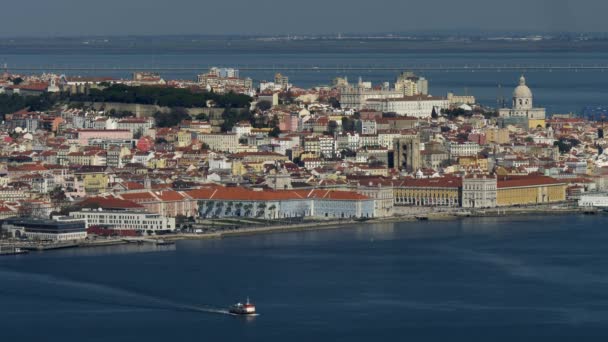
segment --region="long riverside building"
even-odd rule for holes
[[[209,188],[187,191],[187,195],[198,201],[199,216],[204,217],[241,217],[278,218],[301,217],[336,218],[368,218],[375,217],[375,200],[363,195],[349,191],[319,190],[282,190],[276,191],[262,190],[258,191],[239,187],[213,187]]]
[[[440,178],[414,179],[408,179],[394,183],[394,195],[395,205],[402,206],[427,206],[450,207],[459,207],[461,202],[461,197],[462,179],[459,177],[444,177]]]
[[[529,205],[555,203],[566,201],[566,192],[567,184],[551,177],[532,175],[530,176],[498,176],[497,183],[497,206]]]

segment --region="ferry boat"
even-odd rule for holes
[[[229,310],[230,313],[238,315],[255,315],[256,313],[256,308],[254,304],[249,301],[248,297],[246,303],[238,303],[231,306]]]

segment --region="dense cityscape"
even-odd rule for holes
[[[360,221],[444,219],[463,216],[516,215],[527,210],[538,211],[592,212],[607,205],[608,159],[604,153],[604,114],[585,119],[574,113],[549,113],[535,106],[533,94],[525,75],[513,80],[512,99],[496,109],[477,104],[474,94],[431,94],[432,86],[425,77],[406,71],[381,84],[338,77],[328,85],[305,89],[292,84],[288,76],[278,73],[269,81],[253,81],[234,68],[212,68],[192,80],[168,80],[153,72],[135,72],[129,80],[109,77],[75,77],[56,74],[18,75],[6,68],[0,80],[0,108],[3,119],[0,140],[2,171],[0,194],[3,239],[0,253],[11,254],[34,250],[138,242],[169,243],[175,239],[207,237],[233,233],[325,227]]]

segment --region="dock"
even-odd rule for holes
[[[27,254],[28,252],[29,251],[16,247],[12,247],[0,246],[0,256],[6,256],[23,254]]]

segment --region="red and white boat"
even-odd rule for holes
[[[256,308],[254,304],[249,301],[248,297],[246,303],[238,303],[231,306],[229,310],[230,313],[238,315],[255,315],[256,313]]]

